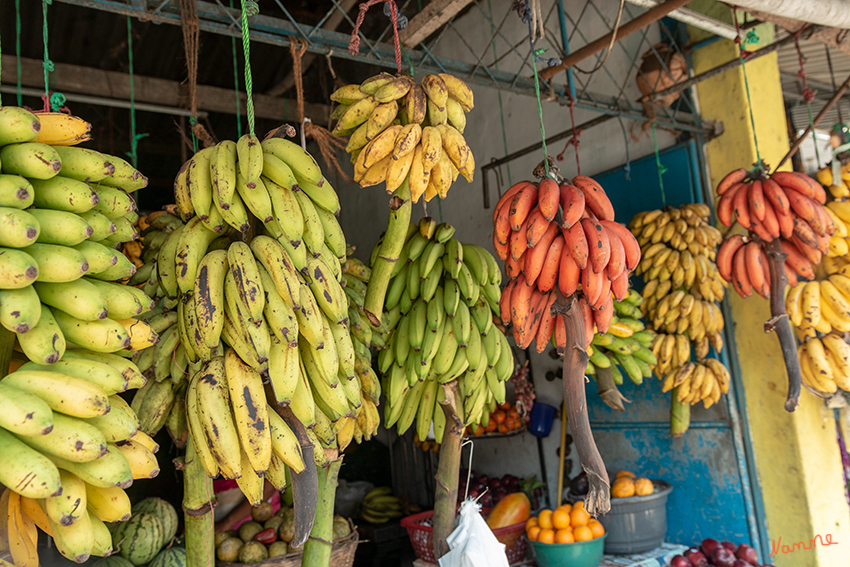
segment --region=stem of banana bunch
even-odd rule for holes
[[[437,559],[449,552],[447,538],[454,529],[457,501],[461,454],[461,448],[464,428],[463,421],[459,413],[460,405],[457,395],[457,381],[442,385],[445,393],[445,400],[439,402],[446,419],[446,426],[440,448],[436,483],[433,525],[433,538],[434,554]]]
[[[213,509],[215,505],[212,481],[207,475],[200,461],[196,456],[193,442],[190,436],[186,445],[186,452],[182,469],[184,476],[184,496],[183,503],[185,526],[187,564],[196,567],[214,567],[215,563],[214,528],[214,518]]]
[[[670,431],[672,437],[681,437],[688,431],[690,422],[690,404],[679,402],[677,398],[680,385],[672,389],[672,396],[670,414]]]
[[[304,547],[302,562],[302,567],[326,567],[330,564],[333,542],[333,527],[334,505],[338,476],[342,461],[340,457],[318,473],[318,493],[319,497],[316,509],[316,519],[311,530],[309,538]]]
[[[314,447],[307,435],[303,424],[289,407],[284,407],[270,403],[271,407],[278,413],[295,435],[301,448],[303,461],[305,466],[304,470],[297,474],[290,469],[290,478],[292,487],[295,533],[291,545],[297,547],[306,544],[316,518],[319,494],[318,474],[313,454],[313,450],[322,450],[322,447]],[[271,386],[268,382],[265,386],[266,395],[268,400],[275,400]]]
[[[610,510],[610,485],[606,468],[593,438],[588,416],[585,388],[585,372],[589,358],[587,352],[584,318],[575,295],[565,297],[560,294],[550,310],[552,314],[563,317],[566,330],[566,346],[563,365],[563,383],[567,414],[580,462],[588,477],[589,489],[584,508],[592,515],[605,514]]]
[[[403,182],[401,186],[397,188],[390,199],[389,204],[390,213],[387,228],[367,287],[367,291],[364,303],[364,310],[371,323],[376,327],[380,325],[384,302],[387,289],[395,264],[404,245],[406,232],[409,226],[412,210],[412,203],[408,176]]]
[[[797,352],[796,342],[789,318],[786,312],[784,302],[784,291],[787,285],[787,278],[784,267],[787,256],[782,250],[780,239],[776,238],[770,242],[765,243],[766,251],[771,260],[769,264],[771,280],[770,298],[771,318],[765,322],[764,329],[767,333],[776,331],[784,358],[788,377],[788,391],[785,406],[786,411],[791,412],[795,411],[798,405],[801,392],[802,380],[800,364]]]
[[[12,357],[15,335],[12,331],[7,330],[6,328],[0,327],[0,378],[5,377],[8,373]]]
[[[623,412],[625,410],[623,402],[631,403],[619,391],[614,380],[611,368],[607,368],[597,367],[596,372],[596,378],[598,389],[598,394],[605,404],[615,410]]]

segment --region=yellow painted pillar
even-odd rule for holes
[[[789,414],[784,409],[787,387],[787,375],[776,335],[763,333],[763,323],[770,318],[769,302],[755,295],[743,300],[730,286],[727,291],[734,320],[725,324],[733,326],[746,398],[746,405],[770,540],[790,547],[801,541],[808,546],[813,538],[830,534],[839,545],[823,546],[819,543],[809,550],[797,548],[792,553],[779,553],[771,558],[778,567],[831,567],[850,564],[850,519],[832,410],[827,410],[822,402],[803,390],[798,411]],[[725,129],[722,135],[707,143],[705,153],[713,188],[728,171],[742,167],[751,169],[757,160],[743,71],[740,67],[699,84],[697,88],[701,118],[722,121]],[[769,166],[777,164],[789,146],[776,52],[745,64],[760,155]],[[721,39],[693,53],[694,72],[699,74],[738,56],[737,46],[731,41]],[[731,21],[728,8],[718,9],[718,4],[695,3],[690,6]],[[763,25],[756,28],[760,41],[756,47],[768,45],[773,41],[772,25]],[[698,30],[690,29],[692,39],[700,39]]]

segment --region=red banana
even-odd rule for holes
[[[723,195],[736,184],[744,181],[747,175],[747,169],[742,168],[731,171],[723,178],[718,185],[716,191],[718,195]]]
[[[560,202],[563,212],[562,228],[568,229],[580,220],[585,209],[585,200],[584,193],[574,186],[565,183],[560,186]]]
[[[581,190],[584,194],[587,206],[599,219],[613,221],[614,219],[614,208],[601,185],[590,177],[582,176],[578,176],[573,179],[573,184]]]
[[[604,227],[618,236],[624,248],[627,271],[633,271],[637,266],[641,258],[641,253],[639,244],[633,234],[624,226],[617,222],[601,220],[600,222]]]
[[[560,189],[557,183],[550,178],[546,178],[539,182],[538,195],[538,206],[545,219],[552,222],[558,212],[560,200]]]
[[[585,269],[588,263],[589,247],[581,222],[575,224],[571,227],[562,231],[565,239],[566,247],[580,269]]]
[[[590,265],[593,271],[597,273],[601,272],[607,265],[610,258],[611,251],[608,236],[601,224],[590,219],[584,219],[579,222],[584,230],[588,246]]]

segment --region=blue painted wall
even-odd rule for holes
[[[588,395],[589,413],[596,441],[604,460],[612,472],[627,469],[637,474],[665,480],[674,486],[667,505],[668,541],[690,545],[709,537],[751,543],[742,474],[746,474],[736,453],[732,425],[724,403],[705,410],[701,405],[692,407],[690,430],[683,438],[674,439],[669,436],[669,414],[670,394],[662,393],[658,379],[651,378],[638,387],[627,381],[619,390],[631,402],[624,413],[613,411],[594,395]],[[616,207],[617,221],[627,224],[637,212],[692,202],[703,202],[696,144],[685,143],[660,152],[660,161],[667,169],[663,176],[664,189],[662,194],[655,155],[631,162],[628,181],[623,166],[594,176],[605,188]],[[632,284],[642,289],[639,277]]]

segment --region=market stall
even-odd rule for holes
[[[844,46],[842,7],[820,1],[807,16],[786,6],[644,1],[400,2],[329,0],[320,2],[43,0],[0,4],[0,506],[0,565],[296,566],[463,565],[687,566],[838,565],[849,522],[846,439],[850,385],[847,133],[842,121]],[[824,81],[811,46],[825,50],[832,88],[816,93],[806,81]],[[836,122],[829,144],[817,141]]]

